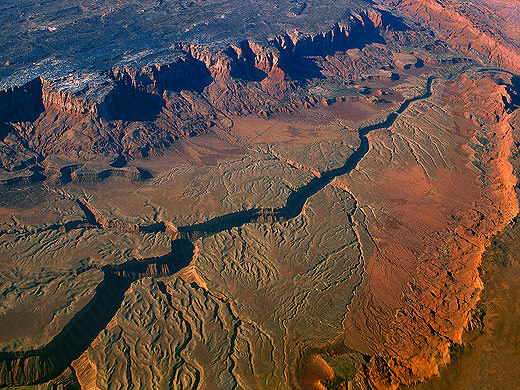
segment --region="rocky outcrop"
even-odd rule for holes
[[[393,389],[418,382],[438,373],[439,367],[450,362],[450,346],[462,343],[463,332],[479,299],[483,287],[478,270],[483,253],[491,238],[515,217],[519,210],[515,190],[516,182],[509,159],[513,143],[508,105],[513,98],[510,86],[499,84],[488,77],[463,75],[453,83],[446,84],[441,103],[452,110],[450,114],[459,127],[447,128],[449,133],[458,136],[460,152],[452,154],[454,159],[461,159],[457,166],[465,166],[467,170],[454,175],[449,172],[437,179],[442,185],[431,184],[423,198],[416,198],[407,191],[387,189],[394,197],[402,196],[402,204],[393,206],[399,212],[391,213],[386,223],[382,221],[373,229],[375,252],[368,260],[366,265],[370,275],[345,320],[345,345],[372,356],[361,376],[367,387]],[[410,135],[405,126],[392,129],[406,138]],[[460,192],[459,199],[451,200],[447,195],[454,188]],[[437,169],[425,164],[419,171],[431,174]],[[427,122],[414,122],[414,129],[427,129]],[[363,323],[364,313],[377,311],[367,323]],[[366,335],[362,342],[356,345],[357,332]],[[388,166],[382,177],[391,176],[394,168]],[[446,209],[434,212],[430,210],[437,204]],[[375,141],[375,148],[384,143],[382,137]],[[427,120],[432,120],[435,115],[430,114]],[[434,126],[443,126],[439,120]],[[420,152],[415,152],[419,162]]]
[[[183,51],[177,60],[171,63],[152,65],[142,68],[138,68],[127,66],[117,66],[109,72],[110,78],[115,81],[117,85],[127,86],[142,92],[162,94],[165,90],[179,92],[183,90],[192,90],[200,92],[213,81],[206,64],[197,58],[193,57],[192,53]]]
[[[117,154],[140,157],[159,154],[176,140],[206,132],[218,125],[225,115],[244,115],[254,113],[287,112],[299,104],[306,104],[301,95],[301,81],[307,78],[321,77],[319,69],[306,56],[325,56],[340,51],[374,42],[384,42],[381,33],[393,27],[376,10],[352,14],[349,23],[335,24],[329,31],[305,35],[296,30],[272,39],[269,46],[246,40],[223,49],[216,49],[194,44],[177,44],[168,57],[146,64],[133,63],[117,65],[104,74],[95,76],[78,74],[54,80],[38,78],[20,87],[11,88],[0,93],[0,112],[5,123],[2,133],[9,134],[12,144],[25,145],[29,150],[44,156],[60,153],[72,159],[87,161],[100,154]],[[14,165],[7,162],[3,166]]]
[[[0,376],[1,380],[0,385],[1,387],[17,384],[28,384],[35,383],[39,380],[46,378],[50,379],[54,373],[54,363],[46,356],[40,356],[35,351],[34,356],[17,357],[8,355],[4,356],[0,356],[1,363],[0,366]]]
[[[343,51],[369,43],[384,43],[384,38],[380,35],[382,29],[391,27],[387,23],[383,23],[382,14],[374,10],[371,10],[352,15],[349,24],[336,23],[329,31],[312,34],[303,34],[298,31],[287,32],[285,35],[274,38],[271,42],[285,55],[310,56],[325,56],[333,53],[337,51]]]
[[[514,45],[502,34],[500,26],[492,24],[491,19],[485,17],[491,11],[478,2],[471,4],[470,8],[466,8],[465,4],[456,0],[445,0],[441,1],[431,0],[386,0],[385,3],[414,18],[428,25],[436,30],[442,38],[462,51],[467,53],[485,65],[506,68],[516,73],[520,72],[520,60],[519,47]],[[475,10],[482,12],[482,18],[478,14]]]

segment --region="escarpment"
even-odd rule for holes
[[[520,58],[518,41],[504,34],[502,24],[498,18],[489,17],[489,14],[503,11],[500,7],[494,9],[487,6],[486,1],[479,1],[470,5],[456,0],[439,1],[427,0],[389,0],[385,3],[434,28],[446,41],[471,55],[485,65],[504,68],[516,73],[520,73]],[[513,19],[517,16],[505,14]]]
[[[211,131],[221,126],[220,121],[227,116],[291,111],[296,107],[308,103],[301,96],[307,78],[321,77],[317,68],[309,73],[310,56],[324,56],[373,43],[384,43],[381,33],[392,28],[376,10],[352,15],[348,23],[334,25],[329,31],[312,35],[293,31],[263,44],[245,40],[238,44],[219,49],[193,44],[178,44],[159,61],[122,63],[101,74],[73,74],[55,79],[38,78],[22,86],[4,90],[0,96],[3,136],[9,138],[5,148],[21,147],[27,152],[45,156],[59,153],[73,159],[88,161],[98,155],[119,154],[141,157],[160,154],[170,145],[180,139]],[[2,166],[9,170],[18,163],[7,160]]]
[[[350,19],[348,24],[337,23],[328,31],[309,35],[300,33],[299,31],[291,31],[282,36],[274,38],[271,42],[285,54],[290,54],[302,56],[324,56],[338,51],[342,51],[361,46],[368,43],[383,43],[384,39],[381,35],[382,30],[392,26],[385,22],[381,14],[373,10],[351,15]]]
[[[474,56],[488,56],[483,63],[507,66],[507,52],[494,46],[496,57],[475,42],[456,47],[475,32],[460,22],[464,35],[443,39],[442,22],[433,29],[413,23],[425,15],[424,2],[391,2],[400,12],[360,4],[319,24],[310,12],[329,12],[327,0],[276,4],[284,19],[274,26],[265,10],[245,21],[239,37],[210,44],[207,36],[189,40],[215,24],[231,26],[243,9],[216,14],[198,24],[188,23],[178,30],[156,26],[171,44],[156,47],[152,36],[147,50],[110,51],[87,70],[59,58],[39,63],[40,76],[29,67],[7,80],[19,80],[0,94],[0,320],[12,328],[0,335],[0,386],[54,386],[62,377],[92,388],[198,388],[393,389],[427,379],[450,361],[451,347],[460,343],[482,289],[478,270],[482,253],[492,236],[516,215],[515,178],[508,160],[514,145],[511,128],[518,127],[518,78],[509,72],[480,67]],[[163,13],[182,25],[174,7],[195,15],[222,2],[164,2],[139,11],[149,16]],[[142,35],[141,24],[124,27],[131,37]]]
[[[375,151],[410,139],[411,134],[415,134],[415,140],[422,138],[428,121],[438,129],[428,135],[439,138],[445,132],[464,142],[461,150],[452,154],[451,161],[442,158],[442,149],[418,149],[410,142],[408,153],[415,155],[417,168],[407,167],[408,174],[393,172],[396,166],[384,168],[384,176],[393,176],[398,183],[404,175],[413,175],[418,181],[405,192],[391,189],[378,181],[386,189],[375,189],[371,195],[366,196],[372,204],[377,201],[379,191],[392,191],[390,197],[400,198],[401,202],[395,202],[390,213],[381,213],[382,220],[372,232],[377,248],[367,263],[369,277],[345,319],[345,345],[361,350],[373,357],[360,375],[368,387],[381,388],[398,388],[401,384],[410,385],[436,374],[439,368],[450,361],[450,346],[462,343],[462,334],[470,319],[483,287],[478,271],[482,255],[491,238],[518,214],[518,203],[514,190],[516,181],[509,160],[513,143],[510,129],[512,117],[508,102],[515,99],[512,90],[489,77],[462,75],[452,83],[445,83],[444,92],[435,103],[431,102],[424,123],[416,120],[411,128],[404,122],[393,126],[395,133],[389,136],[381,134],[373,139]],[[450,114],[457,126],[450,126],[442,119],[438,106],[450,107]],[[455,174],[449,171],[449,166],[460,158],[466,161],[466,168]],[[373,310],[381,310],[372,324],[363,322],[363,314]],[[375,178],[370,167],[379,158],[375,152],[363,171]],[[351,334],[359,332],[366,334],[358,345]],[[355,192],[356,180],[342,180]],[[426,190],[419,190],[421,181],[426,182]],[[411,110],[421,112],[421,104]],[[449,198],[458,197],[457,201],[452,203]]]

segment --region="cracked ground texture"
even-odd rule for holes
[[[8,326],[0,334],[0,386],[27,385],[42,389],[64,386],[68,389],[312,389],[394,389],[433,376],[450,358],[450,347],[459,343],[483,288],[478,269],[482,253],[492,236],[514,217],[518,210],[510,157],[517,120],[514,75],[484,68],[437,40],[434,32],[394,18],[385,10],[371,10],[347,15],[352,27],[337,24],[328,32],[282,35],[265,47],[249,41],[223,49],[187,44],[174,50],[184,54],[160,69],[135,61],[65,91],[61,82],[38,78],[23,87],[1,92],[9,109],[13,95],[30,105],[0,124],[0,182],[0,320]],[[119,117],[126,104],[135,100],[136,114]],[[49,134],[71,150],[57,154]],[[317,2],[291,7],[294,18]],[[13,153],[16,142],[22,142],[24,153]]]
[[[51,320],[36,312],[27,315],[47,326],[43,335],[37,329],[21,328],[23,334],[32,334],[33,339],[7,335],[3,351],[15,350],[24,345],[45,345],[74,315],[74,305],[80,307],[94,297],[103,303],[110,290],[123,294],[112,315],[103,317],[100,333],[84,333],[88,347],[71,365],[82,388],[116,389],[121,388],[283,388],[287,386],[320,388],[320,381],[337,374],[334,356],[360,353],[378,357],[366,363],[367,374],[358,374],[357,382],[390,383],[430,375],[445,358],[450,342],[460,342],[460,333],[480,290],[477,267],[483,239],[497,227],[488,225],[482,216],[505,209],[500,203],[511,191],[503,184],[510,174],[500,148],[508,129],[506,121],[482,117],[483,126],[472,123],[451,104],[450,97],[464,86],[476,88],[493,80],[484,77],[472,79],[462,74],[457,82],[446,82],[440,72],[433,78],[409,78],[414,91],[401,107],[370,122],[356,125],[362,134],[368,128],[368,141],[353,140],[351,128],[338,125],[335,139],[293,144],[260,143],[243,157],[213,166],[181,166],[170,169],[143,185],[135,184],[131,204],[122,200],[129,195],[114,184],[109,196],[75,186],[47,191],[46,202],[60,202],[57,220],[44,226],[30,225],[31,216],[21,214],[16,223],[4,225],[2,253],[20,265],[26,258],[40,259],[41,269],[29,284],[12,283],[13,278],[29,277],[23,270],[4,267],[3,275],[7,301],[1,302],[4,318],[16,318],[16,310],[24,309],[13,295],[45,301],[55,287],[69,290],[62,303],[55,302]],[[182,229],[203,229],[207,224],[211,228],[201,235],[187,236],[192,241],[188,265],[172,275],[166,264]],[[232,223],[229,228],[212,230],[211,220],[257,209],[262,211],[244,222]],[[301,211],[284,211],[291,194],[316,182],[324,182],[307,194]],[[94,290],[104,275],[106,287],[117,275],[129,278],[134,283]],[[364,141],[369,148],[344,172],[342,166],[361,150]],[[392,366],[394,377],[379,378],[378,365]],[[99,319],[85,308],[82,319],[94,323]],[[51,271],[62,258],[68,259],[61,272]],[[503,174],[493,183],[486,173],[493,170]],[[140,272],[133,259],[151,264]],[[499,225],[510,217],[501,214],[493,220]],[[59,240],[62,253],[53,248]],[[495,159],[482,158],[491,151]],[[42,293],[39,280],[47,286]]]

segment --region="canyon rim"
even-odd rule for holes
[[[204,0],[55,0],[44,2],[5,0],[0,11],[0,237],[0,387],[46,389],[364,389],[437,388],[448,381],[453,388],[517,388],[518,339],[519,311],[496,302],[506,299],[517,303],[519,249],[516,244],[518,203],[517,180],[520,137],[520,2],[495,0],[268,1]],[[488,364],[478,351],[497,358]]]

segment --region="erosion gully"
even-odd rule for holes
[[[314,177],[309,183],[295,191],[288,197],[285,206],[278,208],[257,208],[231,213],[214,218],[202,223],[178,227],[179,234],[171,243],[171,252],[164,256],[129,261],[120,265],[103,267],[104,279],[98,286],[93,297],[87,305],[77,313],[54,339],[42,348],[26,351],[0,353],[0,372],[4,374],[0,380],[0,387],[30,385],[44,383],[57,377],[75,360],[84,352],[97,336],[107,325],[121,306],[125,293],[133,282],[145,277],[164,277],[171,276],[190,264],[195,249],[194,243],[198,238],[210,236],[249,223],[271,223],[287,221],[300,215],[307,200],[333,181],[336,177],[351,173],[370,149],[367,136],[370,132],[392,126],[396,120],[413,102],[429,98],[432,94],[432,84],[435,77],[429,77],[424,94],[404,101],[396,111],[388,115],[386,119],[380,123],[366,126],[359,129],[360,145],[346,160],[343,166],[322,173],[321,177]],[[139,227],[142,232],[165,231],[165,224],[158,223],[152,227]],[[31,373],[24,372],[24,368],[30,368]],[[93,218],[88,211],[87,217]]]

